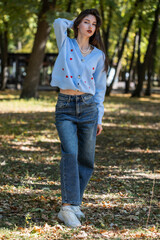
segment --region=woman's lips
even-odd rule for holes
[[[92,31],[91,30],[87,30],[87,32],[92,33]]]

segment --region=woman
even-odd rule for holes
[[[94,166],[95,147],[96,141],[96,135],[100,134],[102,130],[102,117],[104,113],[104,108],[103,103],[105,95],[106,85],[106,81],[107,61],[104,52],[98,48],[102,48],[102,43],[99,30],[101,24],[101,20],[98,11],[95,9],[87,9],[82,11],[76,19],[72,21],[59,18],[54,21],[54,27],[59,53],[53,69],[52,76],[51,86],[58,86],[60,89],[56,106],[56,111],[55,115],[56,121],[56,125],[61,142],[61,152],[62,156],[60,166],[61,180],[62,205],[57,217],[69,227],[77,227],[81,225],[80,219],[85,217],[80,208],[84,191],[92,174]],[[67,28],[73,28],[74,32],[74,39],[69,38],[67,35]]]

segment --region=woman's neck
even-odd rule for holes
[[[89,38],[85,38],[78,35],[77,38],[78,45],[80,46],[81,50],[86,51],[90,46],[89,42]]]

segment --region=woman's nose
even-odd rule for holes
[[[89,23],[89,28],[92,29],[92,25],[90,24]]]

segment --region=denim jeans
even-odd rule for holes
[[[98,116],[98,112],[96,104],[94,101],[94,96],[86,93],[81,95],[68,95],[59,93],[57,102],[56,107],[55,118],[56,122],[56,126],[59,136],[61,143],[61,160],[60,164],[61,182],[62,203],[69,203],[75,205],[80,205],[82,201],[83,194],[88,182],[93,172],[94,166],[95,149],[96,141],[97,124]]]

